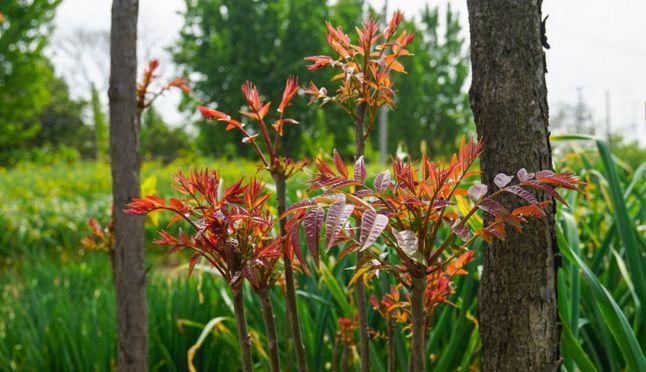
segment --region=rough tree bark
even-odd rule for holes
[[[547,93],[545,81],[544,30],[542,26],[541,0],[467,0],[471,40],[472,83],[470,97],[478,134],[485,141],[481,161],[483,183],[496,190],[493,180],[497,173],[515,174],[522,167],[531,172],[543,169],[552,169],[551,150],[549,141]],[[480,333],[483,345],[483,370],[488,371],[555,371],[560,366],[559,345],[559,322],[556,304],[556,274],[559,263],[554,234],[554,210],[552,206],[548,219],[529,222],[521,235],[508,229],[507,241],[493,243],[485,249],[484,266],[479,292]],[[510,209],[516,201],[512,196],[502,201]]]
[[[118,332],[117,362],[120,371],[148,371],[147,359],[148,349],[146,286],[144,259],[144,217],[122,213],[127,203],[140,196],[139,153],[139,126],[136,98],[136,76],[137,60],[136,56],[138,4],[138,0],[114,0],[112,7],[111,46],[111,69],[109,86],[110,120],[110,139],[115,241],[114,262],[114,270],[117,310]]]

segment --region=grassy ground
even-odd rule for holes
[[[110,206],[110,167],[101,163],[60,164],[48,166],[23,165],[11,170],[0,170],[0,370],[109,370],[114,367],[115,327],[113,286],[108,258],[102,253],[85,251],[78,242],[88,232],[87,219],[92,215],[107,223]],[[562,208],[558,219],[560,247],[566,258],[559,279],[560,313],[564,323],[563,349],[566,369],[618,371],[624,367],[641,367],[645,336],[640,303],[643,283],[634,282],[635,272],[642,269],[644,247],[643,234],[645,182],[643,170],[624,167],[600,147],[575,151],[563,157],[559,167],[572,168],[590,182],[584,196],[568,195],[572,208]],[[155,247],[149,245],[150,365],[156,370],[187,370],[189,354],[199,370],[233,370],[239,364],[231,302],[225,285],[210,273],[199,271],[189,279],[178,260],[167,257]],[[335,347],[336,319],[340,316],[352,317],[351,290],[346,287],[349,274],[336,264],[332,253],[312,276],[298,275],[298,300],[306,349],[313,371],[328,371]],[[480,349],[477,322],[477,275],[480,258],[472,264],[473,274],[460,279],[453,306],[442,306],[436,316],[429,338],[430,367],[438,371],[466,370],[478,366]],[[192,159],[168,165],[148,164],[143,168],[144,187],[162,196],[171,193],[169,174],[178,168],[187,169],[188,165],[216,167],[228,183],[257,171],[252,163]],[[248,319],[255,348],[255,362],[258,368],[266,368],[267,364],[259,307],[252,295],[247,295]],[[372,354],[374,370],[384,370],[385,351],[384,340],[375,339]],[[273,296],[278,323],[279,340],[284,334],[284,304],[277,288]],[[405,369],[407,338],[398,331],[397,360],[399,369]],[[387,289],[390,280],[383,276],[369,288],[377,294]],[[382,320],[370,310],[370,322],[373,329],[383,329]],[[283,365],[292,360],[282,347]],[[156,227],[149,224],[147,229],[149,242]],[[204,339],[200,347],[188,352],[199,339]],[[288,196],[294,200],[298,189],[292,188]]]

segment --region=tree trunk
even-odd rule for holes
[[[122,213],[127,203],[140,195],[139,160],[139,124],[136,100],[136,77],[137,61],[136,57],[138,0],[114,0],[112,7],[111,46],[111,66],[109,96],[110,106],[110,138],[114,220],[115,249],[114,254],[114,269],[117,311],[118,331],[117,362],[120,371],[148,371],[147,359],[148,347],[146,285],[144,258],[144,217]]]
[[[370,372],[369,357],[369,328],[367,320],[366,305],[366,298],[364,285],[362,278],[356,282],[356,297],[359,331],[359,351],[361,363],[361,372]],[[357,109],[356,120],[354,124],[355,132],[355,161],[360,157],[364,155],[365,144],[364,131],[364,127],[366,104],[360,104]],[[362,259],[363,252],[357,250],[357,263]]]
[[[296,300],[294,278],[292,263],[286,248],[286,241],[283,239],[282,247],[286,286],[286,314],[288,326],[292,332],[291,336],[294,342],[299,372],[307,372],[307,361],[301,334],[300,329]],[[283,174],[273,175],[276,186],[276,199],[281,237],[286,237],[285,227],[284,229],[285,220],[280,218],[284,213],[286,209],[286,179]]]
[[[244,305],[243,290],[243,283],[240,283],[237,288],[232,288],[233,295],[234,315],[236,322],[237,332],[241,355],[242,366],[243,372],[252,372],[251,349],[250,341],[247,329]]]
[[[549,141],[547,93],[545,81],[546,66],[543,46],[546,42],[541,21],[541,0],[467,0],[471,39],[472,84],[470,98],[478,133],[484,141],[484,149],[481,156],[482,178],[491,191],[497,189],[492,179],[500,172],[513,175],[523,166],[530,172],[543,169],[552,169],[551,150]],[[548,219],[530,221],[521,234],[508,229],[506,242],[496,241],[485,249],[483,270],[479,292],[480,333],[483,345],[483,371],[554,371],[559,369],[559,324],[556,302],[556,274],[559,264],[554,233],[554,208],[550,207]],[[516,199],[508,196],[500,199],[508,209],[518,205]],[[544,200],[548,196],[538,195]]]
[[[277,339],[276,328],[273,310],[269,293],[269,289],[262,289],[258,294],[261,301],[262,313],[265,326],[267,340],[270,360],[270,367],[272,372],[280,372],[279,361],[279,352]]]
[[[411,276],[411,307],[412,329],[411,353],[409,371],[416,372],[421,372],[425,371],[425,349],[424,340],[425,328],[424,294],[426,283],[425,277],[419,277]]]

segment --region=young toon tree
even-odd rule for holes
[[[336,57],[322,55],[305,58],[311,63],[307,69],[316,70],[326,66],[330,66],[342,70],[331,80],[342,80],[334,96],[329,96],[326,88],[317,88],[312,82],[306,92],[313,97],[311,102],[321,101],[321,106],[331,101],[351,116],[354,125],[355,141],[355,161],[364,155],[365,144],[372,131],[378,111],[384,105],[394,109],[394,91],[390,75],[391,71],[405,73],[403,65],[398,61],[398,57],[412,55],[405,47],[413,40],[413,34],[403,31],[396,38],[395,35],[403,17],[400,12],[396,12],[385,29],[380,31],[378,22],[371,20],[366,21],[361,29],[357,28],[358,43],[354,45],[341,27],[334,28],[331,24],[327,24],[328,35],[327,42],[337,55]],[[369,372],[369,328],[366,315],[365,292],[363,283],[359,282],[356,289],[358,312],[361,367],[362,372]],[[362,252],[357,252],[357,260],[362,261]]]
[[[470,140],[461,144],[459,152],[447,163],[433,162],[424,157],[419,164],[393,160],[392,171],[386,170],[376,175],[373,185],[366,183],[366,171],[362,156],[357,161],[352,176],[338,154],[334,153],[334,167],[319,159],[315,163],[317,171],[311,181],[311,188],[323,191],[323,195],[303,200],[290,207],[286,213],[301,221],[304,227],[308,245],[317,245],[323,226],[326,249],[345,243],[341,257],[354,252],[364,252],[349,283],[360,282],[367,283],[382,272],[389,273],[410,292],[409,306],[412,335],[409,370],[416,372],[425,371],[425,335],[435,303],[444,294],[441,290],[446,283],[438,272],[455,273],[473,257],[468,249],[475,239],[481,238],[488,242],[495,238],[505,239],[507,225],[520,232],[523,224],[531,217],[544,218],[546,203],[539,202],[530,190],[540,190],[563,202],[554,188],[559,187],[576,190],[581,182],[569,173],[556,174],[550,171],[529,173],[523,169],[518,171],[516,183],[512,184],[513,177],[501,173],[496,178],[497,190],[490,192],[484,184],[476,184],[467,189],[463,186],[467,177],[478,173],[469,170],[481,151],[481,144]],[[493,219],[484,227],[473,229],[469,222],[479,209],[491,215]],[[524,205],[510,212],[496,200],[505,194],[516,196]],[[291,236],[300,234],[297,225],[286,232],[288,242],[298,242]],[[383,238],[387,250],[381,251],[372,246],[379,237]],[[428,299],[435,293],[438,297],[429,304]]]
[[[246,123],[234,119],[228,114],[202,106],[198,107],[201,113],[206,119],[215,120],[225,123],[227,131],[235,129],[242,133],[243,137],[242,141],[251,145],[255,150],[260,160],[262,168],[266,170],[273,178],[276,188],[276,208],[279,216],[285,212],[286,206],[286,180],[300,170],[307,164],[307,160],[297,162],[281,155],[281,137],[283,136],[285,124],[299,124],[295,120],[285,117],[285,109],[291,105],[291,101],[299,90],[298,79],[291,76],[286,82],[281,101],[277,108],[278,118],[271,123],[273,130],[269,129],[266,117],[270,110],[271,102],[263,103],[256,87],[249,80],[242,86],[242,91],[248,106],[248,111],[240,113],[245,117],[257,123],[259,127],[259,133],[245,129]],[[287,324],[291,331],[291,335],[295,345],[298,368],[300,372],[307,372],[307,361],[301,334],[296,304],[295,285],[292,262],[295,252],[303,269],[307,271],[307,266],[303,260],[300,250],[292,251],[283,246],[282,251],[286,285],[285,292]],[[281,237],[285,235],[284,221],[280,219],[280,231]],[[257,145],[257,139],[260,135],[264,145]]]
[[[143,73],[142,80],[136,84],[137,112],[137,117],[139,124],[141,121],[141,116],[146,109],[152,106],[155,100],[169,90],[173,88],[177,88],[181,90],[186,94],[191,94],[191,91],[187,84],[185,79],[177,78],[169,81],[164,85],[155,90],[151,88],[160,75],[155,74],[160,64],[157,59],[150,60]],[[106,227],[102,227],[98,221],[94,218],[90,218],[88,222],[92,235],[85,236],[81,240],[82,245],[88,250],[104,252],[108,254],[113,268],[113,280],[114,278],[114,267],[115,263],[114,250],[114,218],[115,212],[113,208],[110,221]]]
[[[168,201],[152,196],[134,200],[128,204],[127,214],[144,215],[156,210],[165,210],[176,213],[167,226],[181,220],[186,221],[192,229],[192,234],[187,234],[180,228],[178,233],[174,235],[164,230],[160,231],[160,239],[153,242],[158,245],[169,246],[172,252],[183,250],[194,250],[189,262],[189,276],[200,257],[205,258],[216,271],[227,281],[233,293],[234,312],[242,358],[243,371],[252,372],[251,352],[245,317],[243,297],[243,280],[248,280],[252,288],[261,300],[263,317],[265,324],[270,354],[270,365],[273,372],[279,372],[279,357],[274,316],[269,298],[269,290],[275,279],[274,271],[275,263],[281,255],[281,237],[271,237],[274,226],[266,201],[270,195],[263,192],[264,185],[259,181],[252,178],[246,186],[241,180],[226,189],[222,194],[218,191],[221,185],[221,179],[216,171],[191,171],[188,179],[180,170],[174,177],[174,186],[184,197],[180,199],[170,198]]]

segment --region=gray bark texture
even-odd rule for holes
[[[140,195],[139,158],[139,123],[136,99],[136,78],[137,60],[136,56],[138,0],[114,0],[112,7],[111,46],[111,66],[109,95],[110,113],[110,139],[115,238],[114,267],[118,329],[117,363],[119,371],[147,371],[148,341],[146,286],[144,259],[144,217],[122,213],[127,203]]]
[[[522,167],[530,172],[552,168],[551,150],[549,140],[547,92],[545,81],[544,31],[542,25],[541,0],[467,0],[471,40],[472,81],[470,99],[479,137],[484,140],[484,149],[481,157],[482,179],[491,191],[497,189],[492,179],[500,172],[513,175]],[[497,241],[485,248],[484,265],[479,291],[480,332],[483,345],[483,371],[557,371],[560,365],[559,344],[560,327],[557,309],[556,276],[559,263],[554,233],[554,208],[550,206],[549,219],[529,221],[521,234],[507,228],[508,238],[503,242]],[[506,196],[500,201],[509,209],[518,206],[518,200],[511,196]],[[538,195],[540,199],[546,200],[546,195]]]

